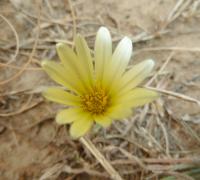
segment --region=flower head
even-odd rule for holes
[[[75,138],[83,136],[92,126],[95,122],[104,127],[109,126],[113,120],[125,118],[131,114],[133,108],[146,104],[158,97],[156,92],[143,88],[137,87],[150,73],[154,65],[154,60],[146,60],[138,64],[126,71],[127,66],[130,60],[132,52],[132,41],[127,37],[122,39],[117,46],[114,52],[112,52],[112,42],[110,34],[107,28],[101,27],[97,33],[94,51],[94,56],[92,56],[85,40],[82,36],[77,35],[75,39],[75,51],[66,45],[62,43],[57,44],[57,53],[62,63],[57,63],[53,61],[46,60],[42,62],[42,67],[53,80],[65,88],[55,87],[50,87],[43,92],[44,96],[50,100],[67,106],[67,108],[59,112],[56,117],[56,122],[59,124],[71,124],[70,131],[71,136]]]

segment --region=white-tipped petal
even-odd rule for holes
[[[152,70],[155,64],[153,60],[149,59],[150,60],[146,60],[134,66],[128,71],[124,74],[121,80],[123,82],[120,85],[121,93],[125,93],[126,91],[131,90],[131,89],[136,87],[137,85],[141,84],[144,79],[148,77]]]
[[[95,71],[96,79],[98,80],[102,80],[103,78],[106,66],[111,58],[112,54],[112,42],[111,38],[110,33],[107,28],[103,27],[102,27],[98,30],[95,43],[94,55],[95,59]]]
[[[112,58],[112,65],[116,70],[119,75],[120,72],[120,74],[124,72],[130,60],[132,53],[132,42],[128,37],[124,37],[119,43],[114,52]]]
[[[108,87],[112,86],[114,84],[119,83],[118,81],[119,79],[125,71],[129,62],[131,58],[132,52],[132,42],[128,37],[124,37],[119,43],[116,48],[113,55],[112,54],[111,62],[107,64],[106,73],[105,72],[106,80],[106,85],[104,86]]]

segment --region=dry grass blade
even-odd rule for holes
[[[76,17],[75,13],[71,0],[68,0],[68,2],[69,4],[72,17],[73,25],[73,36],[74,38],[77,33],[77,30]]]
[[[27,61],[21,69],[15,74],[11,77],[7,79],[0,82],[0,85],[4,85],[12,81],[21,75],[25,70],[31,62],[35,52],[39,38],[40,28],[40,15],[41,17],[40,12],[40,6],[38,10],[39,10],[38,24],[37,28],[38,26],[38,30],[35,40],[32,50],[32,51]]]
[[[135,54],[137,54],[148,51],[176,51],[185,52],[183,51],[188,52],[186,51],[191,52],[200,52],[200,48],[198,47],[191,47],[193,48],[187,47],[182,47],[175,46],[171,47],[156,47],[144,48],[136,51]]]
[[[5,64],[8,65],[13,62],[16,58],[19,52],[19,37],[17,33],[17,32],[12,24],[13,23],[8,22],[10,21],[2,15],[0,13],[0,17],[9,25],[15,36],[16,40],[16,48],[15,53],[13,57],[10,61]]]
[[[156,79],[159,74],[161,74],[166,67],[167,65],[170,61],[174,55],[174,51],[173,53],[172,51],[166,60],[161,67],[154,75],[146,84],[146,86],[150,86],[148,85],[152,84],[152,82]]]
[[[163,94],[169,95],[174,97],[178,98],[191,102],[196,103],[199,107],[200,105],[200,101],[196,99],[189,96],[187,96],[183,94],[178,93],[171,91],[157,88],[146,86],[144,87],[151,90],[154,90]]]
[[[80,141],[83,145],[87,147],[87,148],[95,157],[105,169],[110,175],[111,177],[111,179],[116,180],[123,180],[121,176],[119,174],[105,158],[100,152],[89,139],[85,137],[81,137],[80,140]]]

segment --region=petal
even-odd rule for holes
[[[71,123],[80,118],[81,118],[82,115],[83,117],[83,111],[79,108],[68,108],[70,109],[65,109],[60,111],[57,115],[56,118],[56,122],[59,124],[64,124]]]
[[[119,96],[119,99],[115,102],[121,104],[125,107],[136,107],[141,106],[150,102],[158,98],[159,96],[157,92],[143,88],[135,88],[135,89],[129,92],[124,95],[123,94],[120,98]]]
[[[120,41],[115,50],[112,57],[111,63],[106,66],[110,66],[106,69],[106,76],[105,85],[107,88],[107,90],[109,86],[110,87],[118,85],[119,81],[119,79],[125,71],[130,60],[132,52],[132,42],[127,36]]]
[[[85,90],[86,91],[88,87],[88,83],[87,85],[88,79],[85,78],[85,71],[86,71],[82,65],[83,63],[80,62],[78,58],[74,52],[70,47],[63,43],[59,43],[56,45],[57,51],[57,52],[62,63],[63,64],[66,71],[67,72],[73,77],[74,77],[74,81],[78,81],[79,82],[79,86],[82,86]]]
[[[94,117],[95,122],[104,127],[107,127],[111,125],[112,121],[112,119],[106,116],[102,116],[98,115],[100,116],[97,115],[95,116]]]
[[[74,78],[74,76],[64,69],[62,65],[52,61],[48,60],[43,60],[41,66],[42,64],[42,67],[45,71],[53,80],[69,89],[76,92],[77,93],[81,93],[83,90],[82,86],[77,83],[79,82],[75,76]]]
[[[119,105],[112,106],[108,109],[107,113],[106,113],[108,117],[112,119],[117,120],[123,119],[129,117],[132,113],[132,109],[129,107],[123,105],[125,104],[121,105],[117,104]]]
[[[149,90],[144,88],[135,88],[135,89],[130,91],[125,94],[115,98],[115,99],[112,100],[112,104],[113,104],[108,110],[106,115],[113,119],[122,119],[127,117],[131,115],[132,113],[132,108],[138,107],[148,103],[154,100],[159,97],[158,93],[154,91]]]
[[[43,93],[43,96],[49,100],[52,101],[63,104],[69,106],[79,106],[80,104],[80,99],[79,97],[72,94],[59,88],[54,87],[46,89]]]
[[[85,77],[88,81],[87,83],[91,85],[92,87],[94,83],[94,81],[93,83],[94,79],[94,71],[92,59],[91,55],[90,50],[85,40],[81,35],[77,35],[75,39],[75,43],[77,55],[82,68],[83,68]]]
[[[65,72],[64,68],[59,64],[55,62],[47,60],[43,60],[41,66],[42,64],[42,67],[45,71],[53,80],[62,85],[68,88],[71,87],[70,83],[68,82],[64,76]]]
[[[112,42],[111,38],[110,33],[107,28],[103,27],[102,27],[98,30],[95,43],[94,55],[95,59],[95,73],[97,81],[101,81],[103,78],[106,65],[111,58],[112,54]]]
[[[146,60],[136,65],[127,72],[124,75],[121,80],[122,83],[120,84],[121,88],[120,87],[121,93],[124,93],[134,88],[138,85],[146,78],[147,78],[154,66],[154,61],[152,60]]]
[[[132,42],[128,37],[124,37],[119,43],[114,52],[112,58],[112,66],[115,68],[116,72],[114,72],[121,75],[125,70],[130,60],[132,53]]]
[[[93,120],[90,115],[86,114],[85,115],[74,121],[70,128],[70,134],[74,139],[75,137],[75,139],[80,137],[84,135],[89,131],[93,124]]]

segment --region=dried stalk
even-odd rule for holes
[[[109,174],[111,177],[111,179],[116,180],[123,180],[121,176],[119,174],[105,158],[95,146],[87,137],[81,137],[80,140],[81,143],[92,153],[99,162],[105,169]]]

